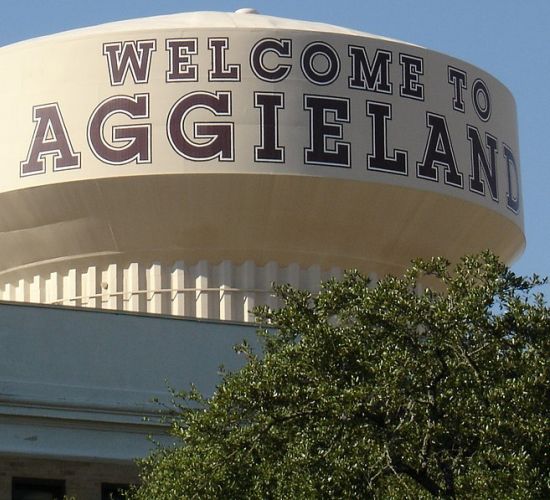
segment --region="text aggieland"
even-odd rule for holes
[[[150,120],[154,94],[138,89],[151,84],[154,58],[163,58],[163,85],[179,84],[182,90],[164,118],[166,141],[176,155],[192,162],[244,162],[235,146],[240,124],[234,110],[248,108],[255,113],[255,134],[249,148],[256,163],[286,163],[288,146],[281,139],[290,88],[298,82],[301,89],[301,117],[310,134],[302,147],[301,164],[358,169],[437,182],[486,197],[517,214],[520,208],[518,157],[506,138],[492,133],[491,123],[495,104],[489,84],[483,78],[470,76],[466,70],[447,63],[438,76],[427,74],[425,57],[418,55],[348,43],[345,51],[325,41],[309,40],[299,46],[293,38],[264,38],[251,42],[244,63],[242,52],[232,52],[230,37],[165,38],[162,51],[158,39],[104,43],[100,49],[106,65],[109,88],[120,91],[101,100],[91,112],[87,123],[86,140],[92,155],[103,165],[148,164],[154,161],[153,124]],[[62,102],[34,104],[32,114],[34,129],[26,158],[20,163],[20,177],[46,173],[49,164],[54,172],[84,168],[81,152],[74,147],[73,134],[65,122]],[[423,129],[422,143],[415,152],[399,145],[399,134],[392,135],[396,123],[403,119],[396,108],[395,99],[418,102],[416,129]],[[431,110],[427,78],[439,78],[439,92],[445,92],[448,108]],[[472,123],[465,122],[461,136],[451,133],[448,121],[468,113]],[[242,83],[245,72],[247,81],[257,81],[257,88],[251,88],[246,95],[236,87]],[[468,147],[467,164],[454,153],[458,142]],[[363,130],[363,141],[351,141],[347,136],[353,128]],[[211,121],[193,118],[196,111],[209,114]],[[355,148],[361,151],[362,162],[353,162]],[[124,118],[127,124],[112,124],[113,117]],[[130,86],[137,91],[126,92]]]

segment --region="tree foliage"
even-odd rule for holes
[[[174,395],[178,410],[171,420],[171,433],[178,444],[173,448],[160,448],[141,463],[142,486],[132,493],[136,499],[347,498],[550,498],[550,310],[536,290],[542,280],[516,276],[491,253],[466,258],[455,266],[442,259],[415,262],[402,278],[386,277],[374,285],[359,272],[348,272],[341,281],[327,281],[317,295],[285,286],[276,289],[283,305],[277,310],[257,309],[264,352],[256,354],[246,345],[238,347],[248,361],[240,371],[225,375],[213,396],[207,400],[193,390]]]

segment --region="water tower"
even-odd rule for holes
[[[256,303],[272,303],[271,282],[286,282],[315,291],[321,281],[350,267],[379,275],[402,272],[412,258],[442,255],[452,259],[488,248],[510,262],[525,246],[515,104],[510,92],[489,74],[465,62],[415,45],[335,26],[263,16],[249,8],[232,13],[199,12],[117,22],[22,42],[0,49],[2,116],[0,131],[3,176],[0,181],[0,294],[3,301],[71,306],[67,308],[28,307],[8,338],[14,354],[0,372],[0,380],[19,413],[0,453],[99,463],[130,460],[132,452],[116,454],[136,441],[122,439],[121,425],[135,425],[150,379],[162,381],[186,368],[189,383],[205,377],[201,368],[228,355],[227,338],[251,319],[250,311]],[[223,320],[207,328],[204,322],[179,320],[185,332],[159,342],[160,322],[176,317]],[[54,426],[62,437],[70,420],[73,448],[49,441]],[[18,355],[40,344],[22,370]],[[54,344],[62,346],[63,355],[50,370]],[[100,312],[96,309],[133,312],[128,315]],[[109,426],[91,434],[100,421]],[[19,432],[23,421],[33,431]]]
[[[253,303],[269,301],[270,282],[279,280],[314,289],[319,280],[350,266],[374,273],[400,272],[413,257],[439,255],[453,258],[488,247],[509,261],[524,248],[515,104],[508,90],[486,73],[466,63],[420,47],[333,26],[269,17],[244,9],[235,13],[194,13],[114,23],[19,43],[2,49],[4,116],[1,126],[4,175],[0,187],[0,273],[2,299],[247,321]]]

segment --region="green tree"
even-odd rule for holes
[[[194,390],[174,395],[178,410],[171,420],[171,432],[179,444],[173,448],[159,449],[141,463],[142,487],[132,493],[136,499],[350,498],[550,498],[550,367],[550,310],[535,290],[542,280],[516,276],[492,254],[465,257],[455,267],[441,259],[414,263],[402,278],[386,277],[374,286],[358,272],[348,272],[342,281],[328,281],[317,295],[284,286],[276,290],[283,304],[279,310],[257,309],[264,352],[256,354],[246,345],[239,348],[248,361],[240,371],[226,375],[213,396],[207,400]]]

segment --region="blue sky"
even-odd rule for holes
[[[228,1],[210,0],[95,0],[88,2],[76,0],[3,0],[0,21],[0,45],[55,32],[117,20],[187,11],[201,11],[205,10],[232,11],[244,7],[254,7],[262,14],[330,23],[411,42],[457,57],[482,68],[503,82],[517,99],[525,222],[527,245],[525,253],[513,266],[516,271],[525,274],[537,273],[550,276],[550,260],[547,250],[550,238],[550,155],[547,149],[550,143],[550,0],[462,0],[458,2],[439,0],[364,0],[335,2],[326,0]]]

